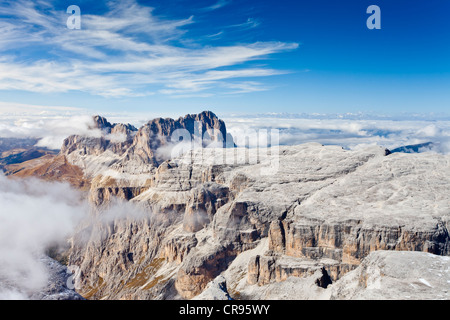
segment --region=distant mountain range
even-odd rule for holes
[[[425,143],[417,144],[413,145],[409,145],[403,146],[393,149],[390,150],[391,153],[399,153],[397,152],[406,153],[417,153],[429,151],[433,149],[433,147],[438,147],[439,143],[427,142]]]
[[[60,151],[56,150],[50,150],[46,148],[40,147],[35,147],[39,139],[31,138],[26,139],[10,138],[0,138],[0,170],[9,165],[22,163],[27,161],[42,157],[46,155],[55,155]]]

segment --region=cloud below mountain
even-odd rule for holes
[[[420,150],[447,154],[450,153],[450,121],[446,119],[434,121],[419,119],[400,120],[396,119],[377,119],[369,117],[362,119],[344,119],[332,116],[317,118],[296,117],[284,118],[266,116],[262,117],[237,117],[223,118],[227,124],[228,131],[234,136],[246,135],[249,129],[258,132],[262,130],[279,129],[280,145],[293,145],[310,142],[316,142],[326,145],[338,145],[348,149],[355,149],[369,145],[379,145],[390,149],[406,145],[411,145],[429,142],[434,143],[429,150]],[[256,146],[257,142],[255,139],[250,145]]]
[[[0,215],[0,300],[19,299],[28,299],[48,284],[48,270],[42,258],[47,252],[49,248],[64,248],[80,223],[94,218],[97,224],[109,224],[113,221],[124,219],[148,219],[151,213],[132,203],[117,200],[113,201],[96,215],[92,214],[93,209],[88,203],[81,192],[72,188],[67,183],[47,182],[35,178],[17,179],[9,179],[0,172],[0,203],[2,207]],[[87,242],[92,235],[87,233],[86,239],[81,239],[78,234],[77,241],[83,240]]]
[[[250,131],[256,132],[263,137],[272,129],[279,129],[279,144],[284,145],[293,145],[311,142],[316,142],[326,145],[338,145],[348,149],[355,149],[369,145],[377,145],[392,149],[407,145],[412,145],[433,142],[429,147],[419,151],[428,151],[446,154],[450,154],[450,120],[445,118],[434,120],[424,117],[406,117],[400,118],[383,116],[375,117],[367,115],[361,115],[357,117],[343,117],[339,115],[292,115],[288,116],[272,115],[228,116],[220,117],[225,121],[229,133],[233,135],[235,141],[243,141],[242,137],[249,136],[248,145],[253,148],[258,142],[253,134],[248,135]],[[22,138],[31,137],[40,139],[38,146],[59,149],[67,136],[75,134],[99,137],[102,133],[97,129],[92,129],[92,119],[91,115],[59,114],[52,111],[44,116],[38,115],[11,115],[2,117],[0,121],[0,137],[11,137]],[[105,115],[110,122],[130,123],[138,128],[149,120],[155,117],[154,115],[136,115],[131,113],[126,115]],[[173,145],[159,151],[163,153],[170,153]],[[112,136],[105,138],[114,139],[119,138]]]
[[[81,194],[70,188],[68,184],[44,182],[36,179],[9,179],[0,173],[0,201],[2,208],[0,215],[0,298],[25,298],[28,291],[38,290],[47,283],[47,272],[40,258],[50,246],[63,244],[74,229],[77,224],[87,213],[87,208],[81,199]]]

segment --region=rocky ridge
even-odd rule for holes
[[[381,250],[390,252],[417,251],[443,256],[450,256],[449,220],[450,157],[436,154],[391,154],[383,148],[375,147],[354,151],[312,143],[296,146],[285,146],[256,149],[235,148],[234,144],[218,139],[221,148],[198,148],[173,158],[163,157],[176,141],[168,139],[178,129],[185,129],[192,140],[196,138],[195,123],[201,123],[203,132],[210,132],[210,136],[228,136],[225,124],[212,113],[206,112],[177,119],[154,119],[138,130],[132,126],[111,124],[101,117],[95,118],[96,128],[104,132],[100,138],[73,136],[66,139],[60,154],[73,166],[79,167],[90,182],[89,199],[97,207],[91,221],[86,221],[72,238],[69,263],[81,267],[81,294],[88,299],[184,299],[218,296],[236,298],[257,298],[272,297],[286,286],[302,283],[312,287],[310,298],[330,297],[329,292],[348,275],[359,271],[368,257]],[[339,292],[334,298],[350,296]],[[268,294],[262,296],[255,287]],[[117,198],[127,202],[118,204]]]

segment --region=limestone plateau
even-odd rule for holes
[[[28,164],[20,172],[68,182],[83,190],[94,208],[91,219],[82,224],[70,240],[68,264],[80,267],[81,296],[88,299],[395,299],[450,299],[450,156],[428,153],[415,154],[397,153],[376,146],[350,151],[337,146],[325,146],[314,143],[292,146],[273,146],[263,150],[238,148],[227,139],[220,148],[199,148],[174,158],[167,157],[167,152],[175,141],[169,139],[176,129],[185,129],[194,137],[195,123],[201,123],[203,132],[210,132],[212,137],[230,137],[224,122],[210,111],[177,119],[154,119],[138,129],[128,124],[112,124],[102,117],[95,117],[92,126],[102,131],[102,137],[73,136],[66,138],[58,155],[46,155],[45,161]],[[99,219],[117,205],[117,198],[126,202],[126,213],[110,219]],[[273,166],[275,158],[276,168],[271,175],[262,171]]]

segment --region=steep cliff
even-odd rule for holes
[[[256,149],[238,148],[229,137],[224,123],[209,111],[177,119],[154,119],[138,129],[129,125],[111,124],[103,117],[95,117],[93,129],[100,133],[96,137],[73,136],[66,139],[59,155],[68,165],[78,168],[89,183],[89,199],[93,207],[92,215],[80,226],[71,240],[69,264],[81,267],[81,294],[88,299],[184,299],[213,297],[232,298],[267,298],[286,295],[291,286],[308,286],[311,298],[345,297],[346,293],[330,293],[345,276],[362,270],[366,258],[381,250],[390,252],[419,251],[438,256],[450,256],[450,203],[447,196],[450,185],[450,156],[427,153],[419,154],[392,154],[387,150],[376,146],[354,151],[313,143],[294,146],[276,146]],[[180,154],[173,151],[187,142],[195,147]],[[257,294],[259,288],[267,295]]]
[[[131,213],[122,218],[115,218],[108,225],[88,226],[79,233],[89,235],[87,243],[78,247],[75,240],[70,262],[81,266],[83,273],[84,295],[90,298],[164,299],[173,298],[192,298],[200,294],[219,274],[233,275],[226,278],[230,295],[235,298],[246,297],[239,290],[240,286],[265,286],[286,281],[294,277],[307,279],[314,277],[314,286],[325,288],[359,266],[370,253],[379,250],[422,251],[439,255],[450,255],[449,236],[450,206],[446,190],[450,188],[450,169],[448,156],[425,154],[390,154],[381,148],[374,147],[359,151],[348,151],[338,147],[315,144],[305,145],[258,150],[237,148],[227,149],[200,148],[177,158],[165,161],[146,176],[146,184],[128,202],[142,209],[145,217],[133,218]],[[124,172],[120,181],[123,186],[132,185],[138,175]],[[104,171],[101,176],[103,182],[113,178],[117,182],[117,172]],[[276,172],[270,175],[261,173],[273,164],[275,157],[278,164]],[[243,261],[242,255],[246,256],[238,272],[229,272],[235,261]],[[257,255],[247,255],[263,244]],[[258,161],[240,161],[258,156]],[[93,200],[99,195],[91,188]]]

